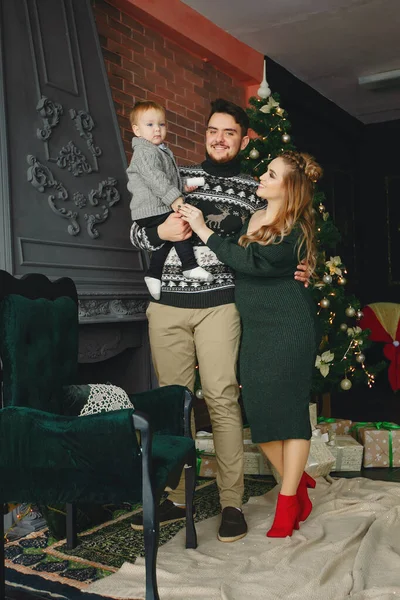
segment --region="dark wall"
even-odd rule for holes
[[[320,187],[327,195],[327,207],[342,235],[342,241],[336,250],[348,267],[348,288],[358,296],[363,304],[381,301],[400,302],[400,154],[399,149],[400,121],[368,125],[363,124],[273,61],[268,59],[268,79],[271,89],[280,91],[281,104],[288,112],[292,127],[292,136],[297,149],[312,153],[325,169],[325,175]]]
[[[399,150],[400,120],[364,126],[362,143],[360,154],[360,193],[358,198],[359,206],[357,223],[358,235],[358,243],[364,259],[361,265],[362,273],[361,293],[366,303],[381,301],[388,301],[400,303],[400,154]]]
[[[281,104],[288,112],[292,127],[292,136],[297,149],[312,153],[324,168],[324,175],[320,187],[326,194],[326,205],[342,235],[342,241],[335,250],[335,254],[339,254],[348,268],[348,290],[359,294],[360,272],[359,265],[362,260],[357,241],[356,231],[359,218],[358,198],[359,192],[359,156],[363,142],[364,125],[312,88],[298,79],[288,71],[268,58],[268,79],[271,89],[280,92]]]

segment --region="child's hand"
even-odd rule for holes
[[[192,185],[190,186],[186,184],[184,186],[184,192],[187,193],[193,192],[195,190],[200,186],[196,185]]]
[[[174,212],[178,212],[181,205],[182,206],[184,204],[184,200],[182,197],[178,197],[170,206],[171,208]]]

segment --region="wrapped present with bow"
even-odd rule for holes
[[[328,443],[329,449],[332,454],[335,458],[335,462],[332,467],[332,471],[360,471],[361,469],[364,449],[362,445],[353,437],[349,435],[333,435]]]
[[[329,433],[331,432],[337,435],[348,435],[352,424],[351,420],[347,419],[327,418],[322,416],[317,418],[317,423],[316,428],[320,430],[322,434],[323,433]]]
[[[196,463],[197,472],[197,476],[208,478],[216,478],[217,474],[217,464],[215,455],[211,454],[208,454],[204,451],[196,449],[197,458]]]
[[[363,316],[359,323],[361,328],[370,330],[369,338],[373,341],[384,343],[383,353],[390,362],[388,370],[388,380],[394,392],[400,389],[400,304],[392,303],[380,302],[368,305],[363,308]]]
[[[383,421],[377,422],[357,422],[352,425],[351,429],[351,433],[364,447],[364,452],[363,465],[365,468],[376,467],[400,467],[400,426],[394,423]]]

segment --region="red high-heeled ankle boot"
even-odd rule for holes
[[[276,509],[274,521],[270,530],[266,533],[267,537],[282,537],[291,536],[293,532],[293,529],[298,529],[299,525],[298,521],[299,507],[297,495],[287,496],[279,494]]]
[[[299,506],[299,512],[298,521],[305,521],[311,513],[312,509],[312,503],[309,498],[307,488],[315,488],[316,484],[315,480],[304,471],[299,483],[296,496],[297,495]]]

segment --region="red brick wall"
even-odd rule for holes
[[[93,8],[102,49],[125,149],[129,160],[131,155],[131,142],[132,134],[128,115],[136,100],[154,100],[167,108],[168,131],[167,142],[174,153],[179,164],[188,164],[200,162],[204,159],[204,142],[205,122],[210,110],[210,101],[218,97],[223,97],[244,106],[245,102],[245,92],[242,84],[236,81],[199,57],[189,53],[169,39],[137,21],[116,7],[112,0],[92,0]]]

